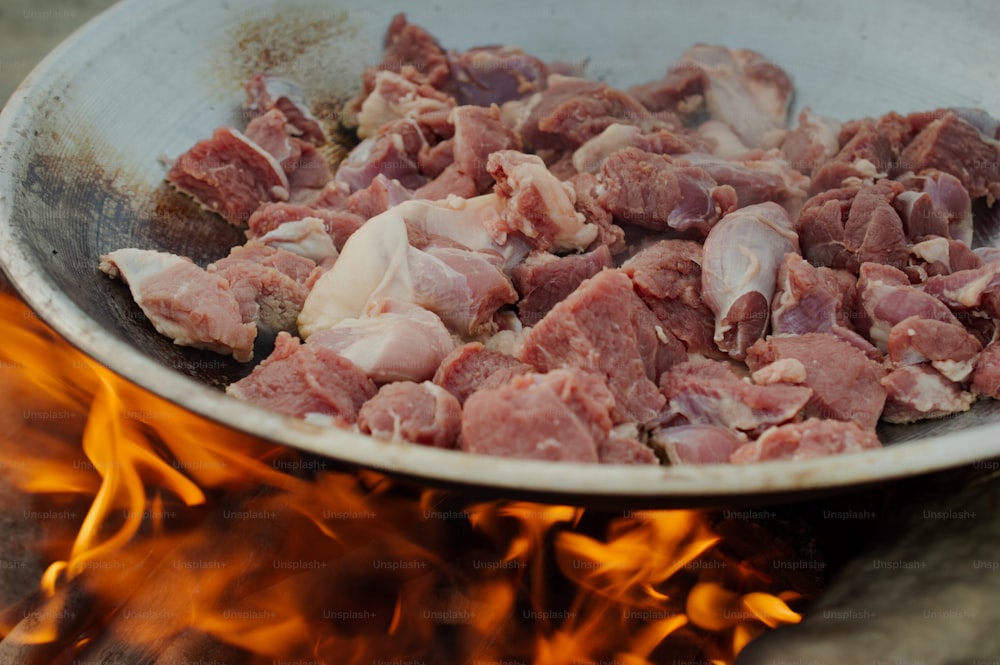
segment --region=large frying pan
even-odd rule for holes
[[[989,0],[942,3],[936,0],[822,2],[740,2],[597,0],[567,4],[532,0],[474,3],[441,0],[414,10],[398,0],[125,0],[77,32],[31,73],[0,115],[0,258],[8,275],[31,306],[72,343],[116,372],[193,411],[236,428],[355,465],[488,494],[621,507],[738,504],[866,484],[1000,456],[1000,404],[986,401],[960,417],[881,432],[892,445],[876,452],[802,462],[736,466],[634,468],[557,464],[485,457],[374,440],[348,432],[325,429],[262,411],[225,396],[219,388],[248,370],[217,355],[178,348],[155,333],[132,303],[125,288],[97,273],[98,255],[120,247],[162,248],[208,263],[242,240],[238,231],[161,187],[165,169],[158,157],[175,157],[220,124],[241,124],[242,81],[261,69],[285,73],[302,82],[320,114],[328,118],[355,89],[364,65],[378,60],[382,35],[392,13],[405,10],[449,47],[463,48],[486,43],[514,43],[546,59],[589,60],[588,73],[622,86],[656,78],[691,43],[703,41],[759,50],[787,69],[796,83],[799,103],[839,119],[944,106],[978,106],[999,114],[1000,5]],[[992,243],[990,233],[980,232],[977,242]]]

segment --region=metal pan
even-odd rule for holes
[[[225,396],[219,388],[249,370],[220,356],[176,347],[153,331],[122,286],[97,273],[98,255],[120,247],[161,248],[208,263],[242,240],[239,232],[164,188],[161,155],[172,159],[222,124],[241,124],[242,81],[260,70],[285,73],[302,82],[320,115],[328,118],[354,92],[363,66],[379,59],[382,34],[392,13],[405,10],[451,48],[488,43],[512,43],[549,60],[588,61],[588,74],[622,86],[656,78],[690,44],[701,41],[759,50],[787,69],[796,82],[799,103],[840,119],[945,106],[976,106],[1000,113],[1000,88],[994,63],[1000,61],[1000,44],[992,33],[1000,22],[1000,5],[986,0],[942,4],[931,0],[823,2],[584,1],[573,4],[516,0],[475,4],[445,0],[414,10],[399,1],[371,3],[366,0],[125,0],[78,31],[30,74],[0,115],[0,259],[6,272],[30,305],[72,343],[111,369],[194,412],[270,439],[354,465],[485,494],[617,507],[745,504],[878,482],[1000,456],[1000,407],[986,400],[961,417],[882,431],[890,446],[875,452],[801,462],[735,466],[634,468],[558,464],[487,457],[377,441],[352,433],[325,429],[262,411]],[[991,244],[993,232],[982,232],[977,241]]]

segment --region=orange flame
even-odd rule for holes
[[[233,431],[193,415],[125,381],[68,347],[13,298],[1,297],[0,326],[8,342],[0,351],[0,368],[11,371],[0,387],[15,386],[27,417],[0,419],[6,430],[2,446],[12,472],[1,476],[27,495],[84,499],[89,505],[70,542],[46,544],[50,563],[40,582],[47,599],[30,621],[0,624],[7,638],[26,645],[69,641],[69,651],[84,655],[100,633],[119,635],[136,647],[154,649],[193,630],[255,657],[251,662],[289,661],[366,664],[444,652],[427,660],[530,662],[545,665],[615,662],[630,665],[655,662],[666,649],[695,646],[711,662],[730,663],[745,645],[764,630],[800,620],[787,603],[803,600],[792,591],[766,588],[740,566],[693,565],[722,559],[705,513],[689,510],[645,512],[610,518],[571,507],[507,501],[469,503],[448,492],[413,487],[372,472],[343,473],[327,468],[327,462]],[[93,614],[78,618],[67,636],[68,589],[86,597]]]

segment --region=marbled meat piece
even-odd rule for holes
[[[726,159],[703,153],[692,153],[678,156],[673,162],[679,166],[688,165],[700,168],[721,186],[728,185],[736,191],[738,208],[768,201],[773,201],[783,206],[792,215],[796,214],[808,196],[809,178],[798,172],[776,151],[756,151],[737,159]]]
[[[257,241],[264,245],[277,249],[288,251],[313,261],[327,269],[337,257],[338,253],[331,237],[327,232],[323,221],[315,216],[285,223],[259,237]]]
[[[942,375],[952,381],[959,382],[965,381],[973,371],[977,358],[983,347],[979,340],[962,326],[954,323],[914,316],[902,320],[891,328],[888,338],[887,347],[889,360],[896,365],[913,365],[929,363]]]
[[[910,423],[926,419],[938,418],[969,410],[975,398],[958,383],[947,378],[928,364],[900,365],[880,380],[887,393],[887,399],[881,416],[885,422],[899,424]]]
[[[437,40],[421,26],[408,22],[404,13],[397,13],[392,19],[384,37],[382,61],[377,65],[366,68],[363,78],[366,93],[371,91],[375,85],[375,79],[379,72],[391,72],[405,75],[407,79],[441,89],[449,84],[451,76],[450,66],[446,53]]]
[[[249,375],[226,387],[227,394],[258,406],[290,416],[303,417],[312,413],[332,416],[339,425],[350,425],[354,423],[363,404],[377,393],[375,384],[355,365],[336,353],[321,346],[303,344],[285,331],[277,335],[274,351],[256,367]]]
[[[913,129],[908,119],[895,113],[890,113],[878,118],[866,118],[847,122],[842,125],[838,139],[840,148],[835,156],[813,169],[811,189],[814,193],[845,186],[853,182],[871,182],[897,171],[901,172],[908,169],[899,169],[901,157],[900,153],[912,136]]]
[[[903,221],[907,236],[913,242],[925,236],[939,236],[957,240],[971,247],[973,240],[973,220],[971,198],[960,180],[953,175],[935,170],[926,170],[919,176],[908,172],[897,179],[908,189],[895,197],[893,205]]]
[[[841,125],[839,121],[822,116],[814,112],[807,106],[800,111],[796,127],[785,135],[780,147],[781,152],[787,160],[791,167],[808,176],[812,174],[813,170],[835,156],[840,149],[839,136]]]
[[[787,212],[776,203],[768,202],[739,209],[723,217],[710,231],[704,243],[702,266],[702,295],[706,304],[716,317],[714,340],[719,348],[735,359],[742,359],[748,347],[764,335],[767,328],[779,268],[786,252],[799,252],[798,238]]]
[[[629,94],[634,97],[650,111],[659,114],[665,112],[674,113],[688,126],[698,125],[704,121],[706,116],[704,92],[706,77],[702,68],[692,63],[681,62],[671,66],[663,78],[634,86],[628,89]]]
[[[995,291],[1000,284],[1000,262],[990,262],[976,268],[955,271],[949,274],[928,277],[921,286],[924,292],[936,298],[954,310],[977,309],[983,304],[985,296]]]
[[[979,255],[964,242],[940,236],[932,236],[912,244],[908,248],[910,259],[909,265],[904,270],[915,283],[923,282],[930,276],[946,275],[963,270],[982,268],[983,262]]]
[[[245,136],[270,154],[279,162],[289,182],[290,193],[289,198],[302,196],[301,190],[322,188],[333,177],[326,161],[312,144],[302,140],[293,135],[294,129],[283,114],[275,108],[253,119],[244,130]]]
[[[616,399],[598,375],[572,368],[552,370],[544,374],[529,373],[516,376],[501,387],[475,391],[464,404],[460,448],[471,453],[546,460],[595,463],[599,461],[598,448],[612,429],[611,411]]]
[[[858,348],[874,359],[881,360],[881,351],[855,330],[852,323],[857,300],[856,279],[850,272],[823,267],[814,267],[798,254],[788,253],[784,257],[778,272],[776,291],[772,301],[771,320],[771,332],[776,335],[821,332],[831,333]]]
[[[347,210],[365,220],[375,216],[397,205],[414,197],[414,192],[406,188],[397,180],[391,180],[379,172],[367,187],[352,192],[347,200]]]
[[[309,336],[309,344],[314,347],[324,347],[351,361],[379,384],[397,381],[423,381],[431,379],[444,358],[454,349],[455,344],[447,329],[437,315],[412,303],[386,298],[369,303],[359,317],[343,319],[333,326]]]
[[[612,429],[607,438],[600,442],[598,446],[598,456],[600,464],[635,465],[659,465],[659,460],[652,449],[637,439],[638,431],[634,426],[620,426]]]
[[[614,223],[612,214],[599,204],[599,190],[602,186],[595,175],[588,173],[579,173],[570,177],[569,182],[573,186],[575,193],[575,209],[584,216],[586,222],[593,224],[598,228],[596,242],[607,246],[612,255],[620,254],[627,248],[624,229]]]
[[[590,139],[572,153],[572,165],[577,173],[599,173],[604,162],[611,154],[628,147],[633,147],[648,153],[677,155],[695,152],[708,146],[689,137],[678,135],[668,129],[659,129],[652,132],[645,132],[637,126],[619,123],[614,123],[605,128],[600,134]]]
[[[853,453],[882,448],[881,444],[876,435],[871,429],[863,429],[855,423],[836,420],[810,418],[802,422],[787,424],[770,428],[754,441],[743,445],[730,456],[730,461],[737,464],[754,463],[772,460],[804,460],[827,456]]]
[[[986,346],[982,353],[978,356],[974,370],[971,378],[970,389],[975,395],[984,395],[996,399],[1000,399],[1000,341],[993,341]]]
[[[703,360],[679,363],[660,376],[660,388],[668,402],[662,415],[666,422],[679,416],[688,423],[695,424],[718,425],[745,432],[758,433],[770,426],[795,420],[813,396],[813,391],[808,387],[781,384],[755,385],[739,377],[726,361]]]
[[[720,464],[729,463],[730,456],[748,441],[745,434],[724,426],[709,424],[688,424],[654,429],[651,436],[651,443],[658,449],[662,450],[671,464],[676,465]]]
[[[245,107],[256,115],[262,115],[275,109],[281,112],[298,137],[316,146],[323,145],[327,140],[322,125],[310,110],[306,102],[304,92],[296,82],[286,78],[262,73],[258,73],[245,84],[246,99]]]
[[[451,78],[447,89],[453,93],[460,105],[475,105],[487,107],[494,103],[498,105],[535,93],[545,87],[549,71],[547,64],[515,47],[505,46],[483,46],[469,49],[462,52],[448,51],[446,55],[451,69]]]
[[[238,302],[244,321],[254,321],[260,330],[296,332],[296,320],[304,302],[318,274],[315,262],[284,249],[279,249],[257,241],[250,241],[245,245],[232,248],[228,256],[208,266],[206,270],[225,279]]]
[[[404,134],[394,130],[400,126],[412,128],[411,123],[405,121],[394,125],[387,125],[376,135],[366,138],[356,145],[339,165],[333,179],[347,186],[352,193],[370,186],[375,177],[380,174],[390,180],[395,180],[408,189],[416,189],[426,184],[429,178],[421,173],[417,155],[424,142],[421,134],[421,143],[414,149],[408,146]]]
[[[615,219],[653,230],[693,231],[704,236],[717,221],[738,207],[738,198],[735,190],[729,185],[720,185],[704,170],[696,166],[675,164],[669,157],[645,152],[636,148],[625,148],[610,155],[603,163],[599,180],[603,190],[598,197],[598,203],[612,214]]]
[[[344,210],[335,210],[281,202],[265,204],[259,207],[249,218],[247,236],[252,239],[262,237],[286,223],[313,218],[320,219],[327,233],[331,238],[336,249],[341,250],[349,237],[362,226],[365,220],[359,216]]]
[[[713,357],[724,357],[714,342],[715,317],[701,297],[702,281],[702,245],[694,241],[671,239],[665,239],[656,242],[642,249],[627,260],[621,267],[622,271],[632,279],[636,292],[653,312],[663,329],[679,339],[685,346],[687,352]]]
[[[485,168],[496,181],[495,191],[505,205],[498,220],[486,221],[486,226],[498,242],[503,243],[509,234],[526,239],[536,250],[572,251],[586,249],[598,235],[598,227],[587,223],[583,215],[575,210],[575,191],[572,185],[560,181],[551,174],[540,157],[511,150],[502,150],[490,154]]]
[[[363,404],[359,411],[357,423],[360,431],[380,439],[395,441],[401,440],[422,445],[448,449],[454,448],[461,428],[462,410],[458,401],[451,393],[430,382],[397,381],[380,387],[377,394]]]
[[[127,284],[135,301],[158,332],[171,339],[178,345],[210,350],[222,354],[231,354],[237,361],[246,362],[252,359],[257,329],[253,321],[242,318],[240,304],[224,277],[207,272],[189,259],[163,252],[128,248],[116,250],[100,257],[99,269],[110,277],[120,279]]]
[[[704,76],[703,93],[709,118],[727,123],[747,146],[754,147],[773,147],[768,142],[776,144],[787,127],[789,110],[794,92],[791,80],[782,69],[757,52],[705,44],[697,44],[686,50],[677,65],[700,69]]]
[[[206,209],[219,214],[230,223],[238,226],[246,224],[250,216],[261,204],[289,199],[290,184],[280,164],[273,156],[237,130],[225,126],[215,130],[211,138],[200,141],[176,160],[166,176],[167,181],[177,189],[193,198]]]
[[[746,361],[751,371],[755,372],[776,361],[788,358],[798,360],[806,369],[806,376],[801,385],[812,389],[813,395],[803,410],[803,415],[853,422],[867,429],[875,429],[886,398],[886,393],[880,382],[885,372],[881,365],[871,360],[859,349],[829,333],[808,333],[800,335],[773,335],[759,341],[748,349]]]
[[[655,418],[666,401],[654,382],[663,370],[686,358],[686,350],[678,340],[657,330],[659,322],[633,290],[631,280],[618,270],[608,269],[587,280],[526,333],[516,356],[541,371],[572,367],[592,372],[605,378],[614,397],[613,416],[616,423],[627,422],[645,423]]]
[[[359,138],[365,139],[385,134],[394,121],[402,120],[411,121],[417,126],[426,115],[433,118],[435,114],[449,112],[455,105],[454,99],[446,94],[426,84],[419,84],[393,72],[384,70],[377,73],[374,80],[374,87],[361,104],[357,116],[357,133]]]
[[[532,367],[513,356],[499,351],[488,349],[480,342],[470,342],[456,348],[442,360],[433,377],[433,382],[449,391],[463,404],[470,395],[481,388],[496,388],[506,383],[514,376],[532,371]]]
[[[888,341],[892,326],[912,316],[962,325],[946,304],[933,295],[912,285],[904,272],[894,267],[875,263],[866,263],[861,265],[857,288],[860,315],[856,321],[856,329],[884,352],[888,349]]]
[[[450,112],[449,120],[454,126],[453,149],[453,159],[457,170],[475,181],[475,194],[487,193],[493,186],[494,180],[487,167],[489,156],[495,152],[507,150],[519,151],[521,147],[520,138],[511,130],[502,124],[498,107],[494,105],[489,107],[469,106],[457,106]]]
[[[541,149],[574,150],[615,123],[633,124],[650,131],[662,125],[642,104],[626,93],[615,89],[602,82],[557,74],[550,74],[545,89],[523,99],[507,102],[501,107],[501,117],[504,123],[519,135],[525,150],[537,151]]]
[[[900,169],[919,173],[926,169],[935,169],[951,174],[960,180],[972,198],[985,197],[989,206],[1000,196],[1000,143],[980,133],[978,129],[950,109],[928,114],[934,119],[920,129],[899,155]]]
[[[594,276],[603,269],[612,267],[611,254],[606,245],[599,245],[595,250],[586,253],[558,256],[545,252],[534,252],[512,269],[511,276],[520,298],[517,302],[518,317],[523,325],[532,326],[538,323],[553,307],[576,289],[584,280]]]

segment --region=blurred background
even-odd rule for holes
[[[43,57],[76,29],[94,16],[113,4],[115,0],[0,0],[0,106],[4,105],[19,84]]]

